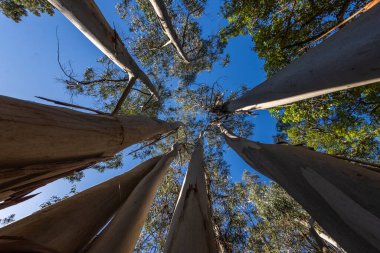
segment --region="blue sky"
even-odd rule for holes
[[[101,52],[94,46],[70,23],[57,11],[53,17],[47,16],[36,17],[31,15],[18,24],[0,14],[0,95],[44,103],[33,96],[41,96],[62,101],[73,102],[84,106],[96,107],[96,101],[90,98],[81,96],[71,97],[63,85],[58,79],[64,77],[57,62],[57,49],[56,30],[58,26],[61,61],[65,63],[70,62],[76,73],[82,73],[86,67],[93,66],[95,61],[102,56]],[[231,57],[231,63],[224,68],[217,64],[211,72],[203,73],[198,78],[197,82],[214,82],[219,79],[224,87],[232,91],[243,84],[252,87],[265,80],[265,73],[263,69],[263,63],[251,49],[254,45],[249,38],[241,36],[230,40],[227,50]],[[40,204],[47,200],[52,195],[62,196],[70,191],[70,184],[65,180],[59,180],[35,191],[41,194],[21,204],[0,211],[0,219],[15,213],[17,220],[38,210]],[[86,176],[77,186],[77,190],[80,191],[120,174],[134,167],[139,162],[126,157],[123,168],[118,170],[108,170],[102,174],[90,169],[85,172]],[[254,134],[251,139],[265,143],[272,143],[272,137],[275,133],[275,122],[266,111],[260,111],[258,116],[251,119],[255,124]],[[220,2],[215,0],[207,2],[206,14],[201,21],[205,35],[217,32],[219,27],[226,22],[218,15]],[[124,25],[115,12],[115,5],[117,1],[96,1],[109,22],[115,25],[116,29],[122,33]],[[231,175],[234,180],[240,180],[242,171],[249,168],[236,154],[228,149],[225,158],[231,165]]]

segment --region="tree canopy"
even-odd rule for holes
[[[168,151],[174,142],[186,142],[186,149],[181,152],[179,160],[171,165],[167,174],[157,193],[134,252],[162,252],[186,168],[199,133],[206,130],[205,161],[210,203],[212,203],[213,220],[218,230],[217,239],[228,252],[322,252],[324,247],[333,252],[341,252],[340,248],[325,242],[317,233],[327,233],[313,221],[306,211],[277,184],[245,171],[241,181],[232,181],[228,162],[224,157],[226,144],[216,125],[222,123],[229,129],[243,137],[250,137],[254,131],[254,121],[249,119],[256,113],[248,112],[223,115],[213,109],[238,96],[248,88],[244,86],[231,91],[224,89],[222,83],[198,83],[197,78],[200,73],[211,70],[216,63],[227,64],[230,60],[223,52],[231,37],[246,35],[251,37],[254,51],[265,60],[264,66],[267,76],[271,76],[302,55],[309,48],[318,44],[315,40],[366,4],[367,0],[301,1],[260,1],[226,0],[221,11],[228,23],[217,35],[205,36],[199,19],[205,14],[206,0],[164,0],[171,21],[185,53],[191,63],[185,62],[170,43],[149,1],[137,0],[121,0],[116,6],[116,11],[125,22],[121,32],[125,32],[122,39],[129,51],[158,88],[160,100],[155,99],[141,82],[137,82],[117,114],[124,115],[140,114],[152,117],[159,117],[169,121],[179,120],[187,126],[176,133],[170,133],[157,141],[141,143],[130,155],[136,158],[145,159]],[[380,155],[380,95],[380,85],[371,85],[334,93],[272,109],[271,113],[277,120],[278,133],[277,141],[286,141],[292,144],[304,145],[329,154],[366,161],[378,162]],[[80,74],[71,69],[70,65],[58,62],[64,74],[62,81],[72,95],[84,95],[94,97],[98,102],[99,111],[110,112],[115,107],[129,79],[128,75],[106,57],[102,57]],[[54,8],[45,0],[24,1],[20,0],[0,0],[0,10],[8,17],[19,23],[29,12],[38,16],[44,13],[54,15]],[[102,173],[105,169],[120,168],[123,163],[123,156],[119,154],[112,160],[91,167]],[[74,184],[70,193],[62,198],[54,196],[40,206],[45,208],[77,192]],[[82,180],[83,173],[79,172],[66,178],[72,183]]]
[[[44,13],[51,15],[55,14],[54,13],[54,7],[50,3],[45,0],[0,0],[0,10],[6,17],[10,18],[16,22],[20,22],[24,16],[28,16],[28,12],[33,14],[39,16]]]

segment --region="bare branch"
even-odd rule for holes
[[[130,92],[132,88],[135,83],[136,79],[135,77],[131,76],[131,78],[129,80],[128,84],[119,100],[117,104],[112,113],[112,115],[113,115],[117,114],[125,100]]]
[[[93,109],[86,107],[81,106],[68,103],[55,100],[42,97],[38,96],[34,96],[37,98],[54,103],[56,104],[65,106],[70,107],[86,110],[94,112],[100,114],[106,115],[109,113],[107,113]]]

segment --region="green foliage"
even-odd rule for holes
[[[254,204],[254,211],[255,225],[248,228],[249,230],[249,237],[247,247],[251,249],[255,252],[322,252],[315,240],[309,232],[308,222],[310,218],[306,211],[278,185],[274,183],[263,182],[255,175],[244,172],[243,179],[247,190],[248,200]]]
[[[224,16],[230,23],[220,31],[222,40],[226,43],[229,38],[237,36],[241,34],[249,35],[254,43],[254,49],[260,57],[264,58],[266,62],[264,67],[268,75],[271,76],[299,56],[299,49],[326,32],[369,2],[368,0],[327,0],[313,1],[298,0],[294,1],[288,0],[275,1],[271,0],[256,1],[234,0],[226,0],[222,12]]]
[[[40,203],[40,208],[43,209],[50,206],[55,204],[72,196],[76,194],[77,193],[76,186],[76,185],[72,184],[70,191],[70,192],[62,197],[61,197],[54,195],[49,198],[49,199],[41,204]]]
[[[279,121],[279,130],[285,132],[289,141],[293,144],[304,144],[315,149],[329,154],[340,155],[345,157],[370,161],[379,161],[380,155],[380,143],[379,139],[380,131],[380,121],[379,117],[380,113],[380,85],[376,84],[366,87],[361,87],[345,92],[340,92],[311,99],[292,104],[282,108],[276,108],[271,111]]]
[[[322,152],[353,158],[372,161],[379,161],[380,145],[379,141],[380,89],[379,83],[306,100],[282,107],[271,109],[272,114],[278,121],[278,129],[280,136],[293,144],[304,144]],[[361,0],[307,1],[292,1],[288,0],[278,1],[259,1],[227,0],[222,11],[230,23],[220,31],[221,39],[226,43],[229,38],[243,34],[249,35],[255,44],[254,49],[260,57],[265,58],[265,69],[269,77],[297,58],[303,53],[301,49],[356,11],[365,5],[369,1]],[[309,46],[315,46],[315,42]]]
[[[44,13],[51,15],[55,14],[54,13],[54,7],[46,0],[0,0],[0,10],[6,17],[10,18],[16,22],[20,22],[24,16],[28,16],[29,12],[37,16],[39,16]]]
[[[126,43],[133,53],[145,67],[147,73],[168,80],[174,78],[186,85],[194,82],[198,73],[202,71],[210,71],[213,63],[218,59],[218,55],[221,51],[216,36],[204,38],[202,35],[202,30],[198,22],[198,18],[203,14],[205,4],[205,0],[165,1],[166,6],[174,28],[175,28],[185,53],[191,61],[191,64],[186,64],[177,53],[174,47],[170,44],[163,46],[168,42],[168,38],[164,33],[158,20],[153,8],[149,2],[139,0],[135,2],[131,1],[122,1],[117,7],[118,12],[127,21],[126,25],[131,35],[127,38]]]

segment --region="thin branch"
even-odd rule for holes
[[[64,75],[71,80],[75,80],[73,81],[78,82],[72,75],[72,73],[70,74],[67,73],[62,64],[60,60],[60,45],[58,33],[58,25],[56,28],[57,50],[57,60],[60,68]]]
[[[137,152],[141,150],[158,142],[161,140],[162,140],[168,137],[177,131],[178,130],[173,130],[169,132],[165,135],[161,135],[160,137],[153,141],[133,151],[131,151],[131,152],[127,154],[127,156]]]
[[[147,108],[145,108],[149,102],[150,102],[153,97],[153,95],[151,95],[147,101],[142,107],[141,112],[142,112]]]
[[[130,76],[132,77],[130,78],[126,88],[125,89],[120,98],[112,113],[112,115],[113,115],[117,114],[120,109],[121,109],[122,105],[130,92],[132,88],[135,83],[136,79],[134,76]]]
[[[75,80],[75,82],[72,82],[68,80],[65,80],[66,84],[71,87],[73,87],[79,85],[91,85],[97,83],[103,83],[112,82],[116,83],[127,82],[129,81],[129,78],[123,78],[121,79],[98,79],[90,81],[83,81]],[[141,93],[145,95],[151,95],[151,93],[146,92],[140,89],[132,87],[131,89]],[[120,85],[116,85],[116,87],[123,87]]]
[[[81,106],[68,103],[59,101],[46,98],[38,96],[34,96],[37,98],[54,103],[56,104],[65,106],[70,107],[86,110],[94,112],[99,114],[108,115],[108,113],[107,113],[93,109],[86,107]]]

